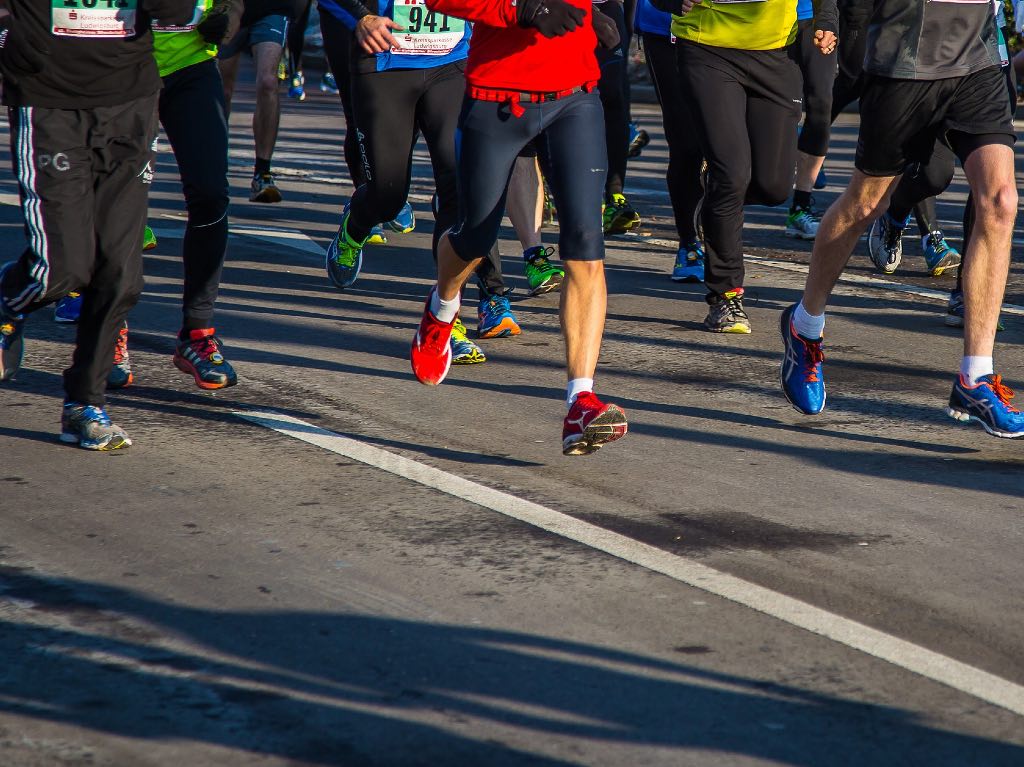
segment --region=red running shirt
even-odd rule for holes
[[[591,0],[565,0],[585,11],[586,17],[582,26],[562,37],[546,38],[535,29],[516,26],[516,7],[511,0],[426,0],[429,8],[473,23],[466,74],[467,84],[478,88],[532,92],[548,92],[568,90],[598,80],[600,73],[595,54],[597,39],[591,23]]]

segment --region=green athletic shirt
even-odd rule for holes
[[[797,4],[795,0],[701,0],[700,4],[695,6],[684,16],[673,16],[671,30],[673,35],[677,38],[709,46],[749,50],[773,50],[782,48],[794,43],[797,37]]]
[[[192,18],[185,25],[175,26],[165,26],[156,21],[152,24],[153,34],[153,48],[160,76],[165,77],[172,73],[215,57],[217,53],[217,47],[206,42],[195,29],[213,4],[213,0],[196,0],[196,8]]]

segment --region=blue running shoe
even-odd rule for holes
[[[817,176],[813,185],[813,190],[821,190],[826,188],[828,184],[828,178],[823,166]]]
[[[22,362],[24,348],[23,337],[25,319],[6,318],[0,315],[0,382],[12,379],[20,368]]]
[[[939,277],[948,269],[954,268],[960,265],[962,260],[960,252],[948,243],[941,231],[933,231],[922,238],[922,249],[929,270],[932,276]]]
[[[1024,413],[1012,406],[1009,401],[1014,397],[1014,392],[1002,383],[1000,375],[988,375],[980,377],[974,386],[968,386],[962,375],[958,375],[952,390],[947,411],[948,415],[961,422],[977,421],[991,435],[1003,438],[1017,438],[1024,437]]]
[[[387,238],[382,224],[378,224],[372,227],[369,235],[366,241],[367,244],[387,244]]]
[[[822,367],[825,358],[822,348],[822,339],[808,340],[797,334],[792,322],[792,314],[797,306],[793,305],[783,311],[780,318],[780,328],[785,352],[780,371],[780,380],[785,396],[795,409],[804,414],[813,415],[820,413],[825,407],[826,395]]]
[[[693,282],[702,283],[704,279],[704,268],[705,254],[702,245],[696,241],[679,248],[671,276],[672,280],[676,282]]]
[[[629,122],[629,134],[628,157],[633,158],[639,157],[645,147],[646,147],[650,140],[649,134],[635,122]]]
[[[290,85],[288,91],[288,97],[301,102],[306,99],[306,94],[304,88],[304,76],[301,71],[295,73],[290,80]]]
[[[452,358],[451,363],[458,365],[478,364],[486,361],[486,357],[481,348],[468,337],[466,329],[460,319],[456,318],[455,322],[452,328],[450,340]]]
[[[947,306],[947,312],[944,321],[946,326],[960,328],[964,327],[964,320],[965,312],[963,291],[957,290],[953,290],[950,294]],[[1000,317],[997,321],[996,330],[1001,331],[1006,329]]]
[[[477,332],[478,338],[490,338],[514,336],[520,334],[521,330],[511,309],[509,299],[503,295],[493,294],[480,302],[478,313],[479,322]]]
[[[416,224],[415,214],[409,202],[406,202],[396,217],[387,223],[387,226],[395,232],[404,234],[414,231]]]
[[[60,299],[55,306],[54,320],[59,323],[66,323],[70,324],[77,323],[81,312],[83,298],[79,292],[72,292]]]
[[[104,451],[130,447],[132,442],[124,430],[112,423],[104,408],[76,402],[64,402],[61,422],[62,428],[61,441],[74,444],[85,449]]]
[[[320,88],[321,92],[337,95],[339,91],[335,77],[332,72],[328,71],[323,74],[320,84]]]
[[[327,249],[325,263],[328,276],[331,282],[338,288],[343,290],[354,285],[361,269],[364,243],[360,243],[352,239],[347,232],[347,225],[349,217],[349,209],[347,204],[343,212],[342,222],[337,233]]]

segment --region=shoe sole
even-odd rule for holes
[[[173,364],[182,372],[192,376],[197,386],[202,389],[207,390],[214,390],[228,388],[237,384],[237,377],[227,379],[227,381],[222,383],[205,381],[199,376],[198,371],[186,360],[176,355],[173,358]]]
[[[785,236],[789,238],[808,241],[812,241],[816,239],[816,234],[810,234],[794,230],[787,229],[785,232]]]
[[[84,443],[79,436],[73,433],[62,433],[59,440],[67,444],[73,444],[83,449],[95,451],[109,451],[131,447],[133,443],[130,438],[126,437],[112,436],[108,442],[92,445]]]
[[[712,333],[729,334],[751,334],[752,330],[750,326],[737,324],[724,327],[713,327],[705,324],[705,329]]]
[[[592,454],[604,445],[622,438],[628,431],[628,424],[624,413],[618,406],[609,405],[607,411],[596,418],[586,427],[581,435],[574,435],[563,440],[563,455],[571,456]]]
[[[625,223],[617,221],[613,221],[611,225],[604,231],[605,236],[612,236],[627,233],[641,226],[643,220],[635,219]]]
[[[478,337],[482,339],[490,339],[494,338],[515,336],[521,334],[521,328],[508,319],[504,319],[499,325],[484,332],[478,331]]]
[[[944,319],[944,323],[947,327],[958,328],[964,328],[964,321],[963,317],[947,314]]]
[[[387,244],[387,240],[386,236],[376,234],[369,237],[366,242],[369,244],[376,244],[380,245]]]
[[[1024,437],[1024,432],[1014,433],[1004,432],[993,428],[982,419],[958,408],[947,407],[946,412],[950,417],[962,423],[976,422],[981,425],[988,434],[995,437],[1007,439],[1015,439]]]
[[[670,278],[673,282],[680,283],[702,283],[703,280],[695,276],[691,276],[679,277],[671,276]]]
[[[134,382],[133,374],[129,374],[127,379],[123,382],[119,382],[108,380],[106,386],[108,390],[112,389],[114,390],[123,389],[131,386]]]
[[[486,362],[486,356],[481,353],[476,353],[478,354],[466,355],[452,358],[451,365],[465,365],[480,364]]]
[[[145,243],[143,246],[143,252],[147,252],[153,250],[158,247],[158,242],[154,241],[154,242]]]
[[[54,315],[54,321],[58,323],[65,324],[77,324],[78,320],[77,318],[73,319],[58,317],[60,316]]]
[[[273,190],[264,189],[259,193],[255,195],[251,195],[249,199],[252,202],[272,204],[281,202],[283,198],[281,192],[275,189]]]

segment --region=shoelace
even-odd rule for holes
[[[207,361],[215,354],[220,355],[219,345],[219,341],[216,336],[207,336],[200,339],[190,341],[188,345],[202,360]]]
[[[819,382],[817,371],[817,366],[825,360],[825,356],[820,341],[810,341],[800,338],[805,348],[804,363],[805,361],[805,382],[812,383]]]
[[[746,319],[749,319],[743,307],[741,299],[737,298],[730,298],[724,300],[728,313],[735,317]]]
[[[503,314],[510,311],[510,304],[508,299],[502,296],[492,296],[485,305],[485,311],[490,318],[500,317]]]
[[[903,231],[903,227],[898,226],[898,223],[887,220],[885,236],[885,245],[888,250],[893,250],[901,242]]]
[[[443,353],[446,344],[442,342],[442,329],[444,326],[439,322],[429,324],[421,341],[421,347],[425,347],[434,353],[438,354]]]
[[[950,249],[944,238],[935,233],[930,233],[928,236],[930,244],[937,255],[942,255]]]
[[[114,353],[114,364],[117,365],[122,364],[128,356],[127,339],[127,331],[122,330],[119,334],[116,343]]]
[[[95,406],[88,405],[81,407],[77,414],[81,420],[89,422],[95,422],[103,426],[108,427],[112,425],[111,420],[103,408],[99,408]]]
[[[1014,391],[1002,383],[1001,375],[993,375],[990,386],[997,397],[1008,410],[1012,413],[1019,413],[1020,411],[1009,403],[1015,396]]]
[[[549,246],[550,247],[541,247],[536,250],[534,255],[530,257],[529,264],[539,268],[544,268],[549,266],[548,258],[554,254],[554,248]]]

